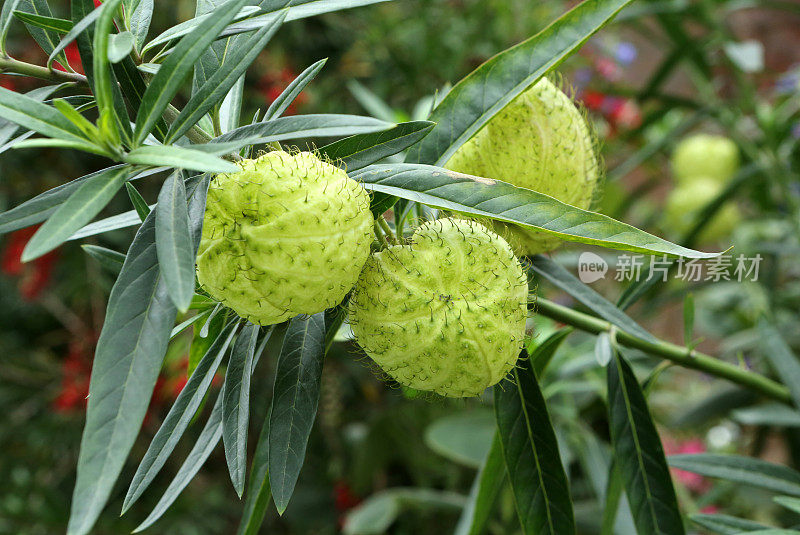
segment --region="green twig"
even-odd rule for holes
[[[397,238],[394,233],[389,226],[387,222],[384,217],[380,216],[377,220],[388,240],[391,244],[396,245],[399,243]]]
[[[373,224],[374,233],[380,244],[382,249],[388,248],[389,244],[377,220]]]
[[[687,368],[695,369],[732,382],[787,404],[791,404],[791,396],[787,388],[759,374],[688,348],[659,340],[653,342],[642,339],[616,328],[616,341],[621,345],[640,350],[652,355],[660,357]],[[542,315],[593,334],[611,331],[614,326],[608,322],[539,297],[528,306]]]
[[[20,61],[10,57],[0,57],[0,73],[7,74],[17,74],[52,81],[58,83],[70,82],[88,84],[87,78],[83,75],[73,72],[67,72],[53,69]]]

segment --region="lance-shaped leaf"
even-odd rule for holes
[[[143,54],[158,46],[180,38],[190,33],[194,30],[202,23],[210,18],[210,12],[221,4],[218,0],[211,2],[202,0],[197,2],[198,8],[207,6],[207,9],[202,9],[202,12],[196,17],[173,26],[157,36],[145,45],[142,51]],[[244,6],[237,14],[233,20],[241,20],[261,11],[257,6]]]
[[[21,0],[6,0],[3,4],[2,9],[0,12],[0,51],[5,54],[6,51],[5,44],[9,28],[13,18],[13,14]]]
[[[479,535],[485,531],[485,527],[498,494],[505,479],[506,473],[504,464],[503,453],[499,435],[495,434],[491,447],[473,483],[468,500],[462,512],[453,535]]]
[[[735,535],[768,529],[768,526],[748,520],[721,514],[697,514],[690,517],[691,521],[702,528],[719,535]]]
[[[22,256],[22,261],[26,262],[42,255],[59,246],[103,209],[124,184],[131,170],[127,167],[113,168],[97,174],[89,180],[85,180],[76,190],[37,231],[26,246]]]
[[[151,210],[150,207],[142,196],[131,182],[126,182],[125,185],[128,195],[135,210],[143,222]]]
[[[310,137],[352,136],[356,134],[376,132],[394,127],[394,124],[369,117],[339,114],[309,114],[305,115],[280,117],[275,119],[241,127],[214,139],[210,144],[225,143],[243,139],[250,139],[252,144]]]
[[[636,252],[662,254],[692,258],[712,258],[719,254],[700,252],[677,245],[601,214],[580,209],[563,203],[549,196],[496,180],[467,175],[434,166],[415,164],[376,164],[351,173],[350,177],[361,183],[369,190],[396,196],[440,208],[495,219],[546,232],[565,240]]]
[[[800,362],[777,329],[769,323],[766,319],[762,318],[759,322],[758,329],[764,354],[782,381],[790,390],[795,407],[800,408]]]
[[[154,0],[139,0],[131,12],[130,8],[125,10],[130,13],[129,17],[129,28],[134,37],[136,50],[141,50],[146,40],[150,26],[154,10]]]
[[[494,56],[454,86],[429,117],[438,124],[423,141],[409,153],[406,161],[410,162],[443,165],[461,145],[467,141],[497,113],[527,88],[576,51],[588,38],[611,20],[630,0],[589,0],[581,3],[539,33],[527,40]]]
[[[269,424],[271,413],[271,406],[260,433],[251,469],[250,480],[245,500],[242,517],[236,535],[257,535],[266,513],[272,495],[269,480]]]
[[[243,494],[245,481],[247,454],[247,443],[249,416],[250,378],[259,330],[258,325],[248,324],[243,329],[234,346],[228,366],[225,380],[226,388],[223,400],[223,440],[226,458],[232,482],[239,497]]]
[[[151,146],[142,146],[125,155],[123,159],[128,163],[152,166],[164,166],[215,173],[232,173],[240,170],[236,165],[208,153],[173,145],[153,145]]]
[[[279,513],[284,513],[290,499],[303,464],[308,440],[317,412],[324,352],[324,341],[325,335],[324,312],[306,317],[299,316],[292,319],[286,332],[277,366],[270,419],[269,452],[269,478],[274,500]]]
[[[124,263],[126,255],[124,254],[104,247],[88,244],[82,246],[82,249],[88,254],[94,258],[105,268],[115,273],[119,273]]]
[[[170,506],[199,471],[221,439],[222,433],[222,398],[224,394],[224,385],[213,407],[211,414],[198,439],[176,475],[161,498],[147,518],[135,529],[134,533],[141,532],[159,519]]]
[[[539,386],[529,359],[523,357],[512,371],[511,382],[496,385],[494,389],[497,426],[506,467],[514,495],[517,511],[523,531],[526,535],[565,535],[574,534],[576,530],[568,482],[560,456],[556,436]]]
[[[392,129],[374,133],[351,136],[321,147],[319,151],[335,161],[341,161],[342,167],[349,171],[354,171],[365,167],[402,151],[413,145],[426,136],[435,124],[428,121],[412,121],[414,122],[401,123]]]
[[[269,24],[259,30],[239,47],[228,52],[225,63],[214,73],[192,97],[172,125],[165,139],[165,143],[169,143],[183,135],[223,98],[252,63],[283,22],[286,13],[284,11]]]
[[[29,33],[39,45],[45,53],[49,55],[57,45],[60,39],[59,33],[50,29],[46,29],[27,23],[26,27]],[[52,13],[47,0],[22,0],[17,6],[17,10],[40,17],[52,18]],[[59,59],[66,66],[66,59],[62,54]]]
[[[159,262],[171,298],[181,312],[185,312],[190,305],[195,287],[195,253],[192,238],[190,234],[189,218],[184,180],[181,171],[176,171],[163,183],[156,208],[156,239]]]
[[[316,62],[307,68],[296,77],[281,93],[270,105],[264,116],[264,120],[271,120],[279,117],[285,112],[307,85],[311,82],[326,63],[328,59],[323,59]]]
[[[625,331],[646,340],[655,341],[654,337],[616,306],[570,273],[560,265],[543,255],[536,255],[532,260],[531,267],[535,273],[541,276],[591,309],[594,313]]]
[[[20,126],[15,123],[0,119],[0,145],[5,146],[14,135],[21,132]],[[52,85],[34,89],[26,93],[25,95],[37,101],[41,102],[51,96],[52,94],[65,86],[66,85]],[[32,136],[33,132],[27,132]]]
[[[54,108],[45,104],[34,98],[0,87],[0,117],[48,137],[84,143],[86,139],[80,129]]]
[[[28,25],[58,33],[62,33],[65,34],[71,30],[73,26],[72,22],[68,20],[34,14],[21,11],[15,11],[14,14],[18,19]]]
[[[607,369],[608,387],[609,421],[615,460],[622,476],[636,527],[639,535],[681,535],[685,533],[672,481],[661,442],[641,388],[631,368],[619,353],[615,352]]]
[[[157,431],[134,476],[123,503],[122,513],[126,512],[150,484],[161,469],[184,433],[202,402],[221,362],[236,333],[236,327],[231,327],[217,338],[205,354],[176,399],[159,430]]]
[[[0,214],[0,234],[20,229],[44,221],[54,213],[60,205],[66,201],[83,183],[100,175],[127,167],[123,165],[116,165],[76,179],[56,187],[35,197],[16,207]],[[136,174],[129,179],[132,180],[156,174],[164,170],[165,169],[152,169]]]
[[[68,530],[68,535],[84,535],[90,531],[108,498],[141,426],[159,373],[176,312],[159,272],[155,242],[155,217],[152,213],[140,227],[128,251],[125,262],[110,295],[104,324],[98,343],[93,363],[86,418],[81,445]]]
[[[776,492],[800,497],[800,472],[786,466],[771,463],[750,457],[736,455],[714,454],[685,454],[669,456],[668,462],[672,467],[709,477],[718,478],[737,483],[757,487]]]
[[[218,8],[193,31],[182,39],[164,62],[150,83],[143,97],[137,116],[134,142],[138,145],[142,143],[151,131],[193,67],[195,63],[217,37],[220,32],[235,16],[247,0],[230,0]]]

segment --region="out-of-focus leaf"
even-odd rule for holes
[[[13,18],[13,14],[21,0],[6,0],[3,4],[2,9],[0,12],[0,49],[4,54],[6,50],[5,44],[9,28]]]
[[[574,534],[576,530],[568,482],[560,456],[558,444],[543,397],[529,358],[521,358],[511,372],[511,382],[495,385],[494,390],[497,427],[508,473],[522,530],[526,535],[557,535]]]
[[[281,352],[277,365],[270,420],[269,450],[269,479],[274,501],[280,515],[284,512],[290,499],[304,461],[308,438],[315,419],[318,405],[324,353],[324,339],[325,335],[324,312],[306,317],[299,316],[292,319],[285,335]]]
[[[683,455],[673,455],[668,458],[669,463],[672,467],[709,477],[718,478],[794,496],[800,496],[800,473],[786,466],[770,463],[759,459],[736,455],[710,454],[685,454]]]
[[[136,502],[158,474],[192,420],[205,397],[218,368],[222,361],[236,333],[236,328],[232,327],[217,338],[202,359],[171,407],[161,426],[153,438],[139,465],[126,494],[122,509],[123,514]]]
[[[89,396],[68,530],[68,535],[84,535],[90,531],[107,500],[135,440],[149,404],[167,345],[176,310],[169,297],[159,271],[155,246],[155,217],[152,213],[141,226],[129,249],[121,272],[110,294],[105,319],[93,362]]]
[[[190,377],[193,374],[203,356],[207,353],[212,344],[218,339],[227,321],[228,313],[218,305],[205,320],[194,325],[194,333],[190,348],[189,359],[187,373]]]
[[[271,407],[261,429],[250,473],[250,481],[246,495],[243,513],[236,535],[257,535],[264,518],[271,499],[271,491],[268,472],[269,462],[269,424]]]
[[[773,501],[786,508],[796,513],[800,514],[800,498],[785,496],[777,496],[773,498]]]
[[[26,23],[26,28],[30,34],[48,56],[58,44],[60,37],[58,32],[51,30],[42,28]],[[23,0],[17,4],[17,10],[36,16],[52,18],[53,15],[47,0]],[[61,54],[59,60],[66,66],[66,58]]]
[[[264,116],[264,120],[270,120],[278,118],[285,112],[307,85],[311,82],[326,63],[328,59],[323,59],[316,62],[307,68],[296,77],[281,93],[270,105]]]
[[[550,362],[563,342],[574,330],[570,327],[565,327],[552,334],[547,338],[533,347],[528,349],[533,367],[535,373],[537,377],[541,377]]]
[[[376,164],[351,173],[351,178],[361,182],[367,189],[407,199],[439,208],[499,220],[542,231],[565,240],[636,252],[673,255],[694,258],[708,258],[718,256],[714,253],[704,253],[682,247],[600,214],[573,207],[546,195],[499,181],[462,174],[434,166],[411,164]]]
[[[379,535],[385,533],[400,514],[407,508],[441,510],[458,510],[464,507],[465,501],[462,495],[452,493],[421,488],[392,488],[377,493],[366,500],[355,508],[350,510],[345,518],[343,533],[347,535]]]
[[[493,412],[487,411],[471,411],[444,417],[432,423],[425,431],[424,439],[427,446],[437,453],[453,461],[478,469],[482,464],[491,446],[496,430]]]
[[[492,444],[480,469],[474,481],[467,501],[453,535],[480,535],[484,531],[493,506],[504,481],[506,475],[503,457],[502,447],[500,443],[499,435],[495,433]]]
[[[104,208],[122,186],[129,175],[130,171],[126,166],[97,174],[89,180],[84,181],[68,199],[53,214],[37,231],[26,246],[22,256],[22,261],[26,262],[47,253],[60,245]]]
[[[121,269],[124,263],[126,256],[125,254],[102,247],[94,245],[82,245],[82,249],[88,254],[94,258],[105,268],[117,274]]]
[[[715,534],[722,535],[738,535],[746,532],[748,533],[759,530],[768,529],[765,525],[743,519],[721,514],[697,514],[690,517],[691,521],[701,527]]]
[[[762,318],[759,322],[758,329],[764,354],[783,382],[790,390],[795,407],[800,409],[800,362],[783,338],[778,330],[769,323],[766,319]]]
[[[660,439],[641,388],[629,365],[619,353],[615,352],[614,357],[607,368],[608,388],[609,422],[616,463],[621,473],[637,529],[640,534],[657,535],[681,535],[685,532],[674,489]]]
[[[769,403],[760,405],[733,410],[730,416],[736,421],[744,425],[768,426],[791,427],[800,427],[800,411],[783,404],[777,403]]]

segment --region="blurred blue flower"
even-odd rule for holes
[[[617,44],[615,55],[617,61],[622,65],[630,65],[637,57],[638,53],[636,47],[632,43],[623,41]]]

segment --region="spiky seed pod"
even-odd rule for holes
[[[664,211],[664,229],[677,235],[681,235],[690,230],[696,222],[699,211],[711,202],[721,193],[723,186],[718,183],[717,179],[705,177],[696,177],[689,182],[681,184],[669,194]],[[741,221],[741,212],[736,204],[730,202],[723,205],[705,225],[698,238],[699,243],[711,243],[727,238]]]
[[[697,134],[683,139],[676,147],[672,155],[671,164],[675,180],[680,184],[685,184],[691,182],[697,177],[702,177],[713,180],[722,185],[726,184],[738,171],[740,164],[740,156],[738,146],[731,140],[723,136],[704,134]]]
[[[409,245],[396,245],[371,255],[350,298],[349,308],[351,325],[357,341],[367,354],[390,376],[404,386],[450,397],[475,396],[502,379],[516,363],[524,335],[527,312],[527,281],[522,266],[505,240],[479,223],[449,218],[426,223],[416,230]]]
[[[216,175],[209,189],[202,239],[197,260],[198,281],[206,291],[241,316],[261,325],[274,324],[300,314],[313,314],[338,304],[353,286],[370,251],[373,221],[369,206],[369,196],[362,186],[348,177],[345,172],[308,152],[289,153],[282,151],[272,151],[255,160],[244,160],[238,173]]]
[[[548,79],[542,79],[511,102],[453,154],[445,166],[455,171],[499,180],[549,195],[565,203],[584,209],[590,207],[600,175],[600,169],[595,140],[584,116],[569,97]],[[532,254],[553,250],[561,241],[542,232],[496,222],[494,228],[510,242],[518,254]]]

